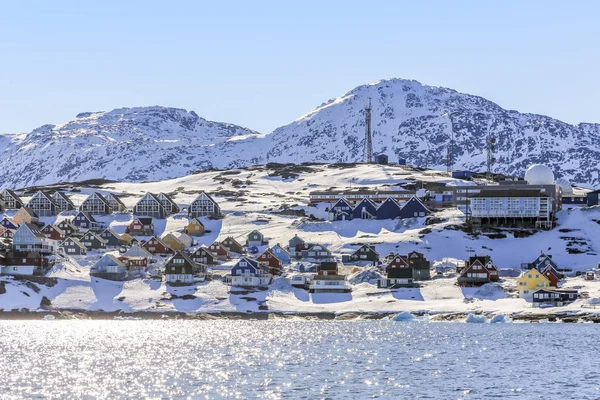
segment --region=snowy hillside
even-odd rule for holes
[[[414,170],[408,167],[372,165],[343,166],[337,165],[313,165],[302,169],[257,167],[227,171],[209,171],[160,182],[142,183],[108,183],[96,188],[77,185],[68,193],[77,206],[94,190],[119,193],[127,206],[131,208],[144,193],[163,191],[170,194],[184,210],[202,189],[208,191],[218,203],[226,217],[216,220],[201,217],[208,233],[197,238],[197,245],[208,245],[231,235],[241,243],[250,231],[259,229],[272,246],[277,243],[284,245],[296,234],[308,241],[326,245],[338,260],[366,244],[373,245],[382,257],[392,252],[402,254],[414,251],[422,252],[435,267],[445,267],[445,272],[418,288],[391,290],[378,289],[376,283],[367,279],[373,269],[347,264],[342,267],[345,274],[359,271],[350,277],[352,293],[309,293],[305,290],[292,288],[285,277],[277,278],[266,291],[238,293],[218,280],[187,287],[174,287],[154,279],[137,279],[126,282],[115,282],[89,277],[90,268],[101,256],[102,252],[91,252],[85,257],[73,257],[55,266],[48,276],[57,280],[57,284],[49,287],[40,285],[38,293],[24,282],[1,276],[0,310],[24,309],[37,310],[44,295],[51,303],[51,310],[79,310],[180,312],[235,312],[257,311],[262,303],[271,311],[288,312],[412,312],[452,313],[456,312],[519,313],[577,312],[590,303],[600,301],[600,280],[590,281],[575,275],[575,270],[584,272],[596,267],[600,245],[600,208],[564,210],[558,214],[559,225],[552,230],[523,235],[522,230],[492,231],[470,235],[459,228],[465,217],[457,208],[436,209],[432,219],[327,221],[319,219],[327,215],[324,204],[317,207],[308,205],[308,191],[334,187],[340,189],[349,187],[390,188],[394,184],[409,185],[419,181],[425,185],[457,182],[444,173]],[[523,263],[534,260],[543,251],[549,252],[560,267],[573,269],[564,287],[575,287],[590,294],[590,300],[579,300],[571,305],[550,310],[533,308],[515,293],[516,281],[513,274]],[[455,262],[475,254],[489,254],[501,271],[503,278],[500,284],[482,288],[460,288],[456,285]],[[155,220],[155,235],[182,230],[188,221],[184,214],[175,214],[164,220]],[[121,213],[97,218],[121,234],[133,219],[131,214]],[[228,273],[235,259],[213,267],[216,274]],[[70,215],[41,218],[46,223],[53,223]],[[288,266],[287,277],[294,273],[297,264]],[[164,265],[164,258],[155,264]]]
[[[0,149],[4,155],[0,161],[0,187],[18,187],[97,178],[125,181],[153,181],[183,176],[194,171],[215,168],[225,169],[274,162],[354,162],[362,160],[365,127],[363,110],[371,98],[374,151],[388,153],[392,162],[404,157],[412,165],[446,170],[447,151],[452,129],[455,137],[455,169],[486,170],[486,139],[489,134],[497,139],[495,172],[521,176],[528,166],[535,163],[542,163],[551,167],[557,176],[585,186],[600,186],[600,177],[597,162],[600,157],[600,124],[580,124],[575,126],[541,115],[524,114],[504,109],[485,99],[443,88],[426,86],[414,81],[393,79],[358,87],[341,97],[330,100],[293,122],[265,135],[235,125],[206,121],[192,111],[160,107],[123,108],[108,112],[82,113],[74,120],[62,125],[45,125],[28,134],[0,136]]]

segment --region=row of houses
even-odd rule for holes
[[[57,215],[63,212],[76,210],[93,215],[106,215],[117,212],[128,212],[127,208],[118,195],[111,193],[103,194],[97,191],[90,194],[79,207],[76,207],[69,197],[64,192],[58,191],[51,194],[45,191],[38,191],[25,203],[15,191],[6,189],[0,192],[0,211],[24,208],[30,209],[38,216],[50,216]],[[180,208],[169,195],[162,193],[147,193],[138,200],[133,208],[133,213],[137,215],[163,219],[173,214],[181,212]],[[201,191],[187,209],[187,215],[191,218],[197,218],[203,216],[217,217],[221,216],[221,210],[218,204],[208,193]]]
[[[335,221],[339,221],[357,219],[376,219],[380,220],[387,219],[423,217],[428,216],[431,212],[417,197],[413,196],[409,200],[402,204],[393,198],[388,198],[379,205],[369,198],[364,198],[356,204],[344,198],[340,199],[328,209],[329,220]]]

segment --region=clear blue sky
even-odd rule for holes
[[[331,97],[340,96],[358,85],[392,77],[411,79],[485,97],[509,109],[550,115],[568,122],[600,122],[600,41],[600,1],[351,1],[104,1],[4,1],[0,9],[0,132],[24,132],[46,123],[61,123],[72,119],[78,112],[106,110],[124,106],[165,105],[193,110],[208,119],[239,124],[265,133],[300,116]]]

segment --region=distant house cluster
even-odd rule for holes
[[[333,221],[339,221],[357,219],[375,219],[379,220],[400,218],[400,219],[429,216],[430,211],[417,197],[413,196],[403,204],[392,198],[388,198],[378,205],[369,198],[364,198],[355,205],[344,198],[340,199],[329,208],[329,219]]]

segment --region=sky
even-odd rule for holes
[[[206,119],[237,124],[266,133],[301,116],[328,99],[341,96],[357,86],[387,78],[415,79],[427,85],[441,86],[484,97],[508,109],[548,115],[570,123],[600,122],[600,46],[599,1],[571,2],[546,0],[510,1],[336,1],[226,1],[0,1],[0,133],[27,132],[46,123],[57,124],[72,120],[79,112],[109,110],[121,107],[160,105],[193,110]]]

